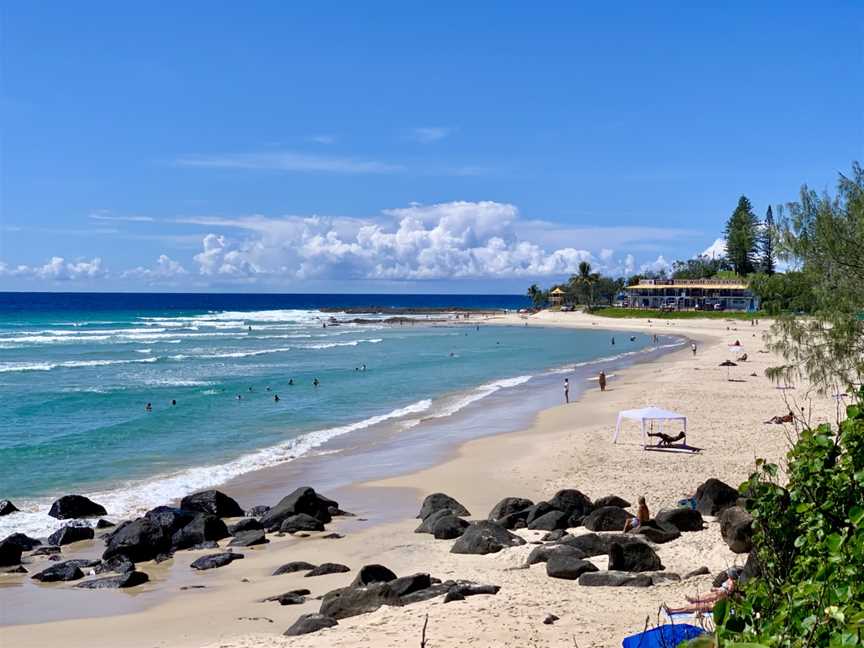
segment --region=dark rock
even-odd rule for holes
[[[470,512],[455,499],[443,493],[434,493],[427,496],[422,503],[420,511],[417,517],[420,519],[424,519],[434,512],[445,508],[451,510],[454,515],[459,516],[470,516]]]
[[[528,523],[527,528],[533,530],[543,530],[550,531],[556,529],[565,529],[568,525],[569,515],[565,512],[558,510],[553,510],[539,517]]]
[[[48,537],[48,542],[52,545],[62,546],[68,544],[79,541],[93,539],[95,535],[94,531],[91,527],[73,526],[64,526]]]
[[[317,567],[310,563],[302,561],[293,561],[295,562],[290,562],[279,567],[274,571],[272,575],[280,575],[288,573],[293,573],[301,571],[309,571],[314,569]]]
[[[325,527],[323,523],[318,518],[304,513],[300,513],[288,517],[282,521],[279,530],[288,533],[295,533],[301,531],[324,531]]]
[[[48,545],[37,548],[33,553],[32,556],[40,556],[44,555],[49,556],[58,555],[61,553],[61,549],[59,546]]]
[[[543,624],[550,625],[554,624],[555,621],[559,620],[559,617],[553,614],[549,614],[543,619]]]
[[[467,521],[452,515],[444,516],[438,519],[433,526],[432,533],[435,539],[453,539],[461,536],[469,525]]]
[[[81,495],[68,495],[60,498],[53,503],[49,511],[48,515],[57,519],[71,519],[103,516],[107,513],[104,507]]]
[[[123,573],[135,571],[135,564],[124,555],[121,554],[102,561],[101,565],[97,568],[97,573],[112,572]]]
[[[218,542],[212,540],[208,540],[194,545],[188,549],[195,551],[215,549],[219,547]],[[156,561],[159,562],[159,560]]]
[[[362,567],[358,572],[350,587],[357,587],[369,585],[375,583],[381,583],[393,581],[397,578],[396,574],[386,567],[379,564],[370,564]]]
[[[761,568],[759,564],[758,559],[752,550],[749,554],[744,566],[740,573],[738,580],[741,585],[743,585],[752,578],[757,578],[761,576]]]
[[[556,510],[547,502],[541,501],[522,512],[516,514],[517,518],[524,520],[526,526],[528,525],[537,519],[548,513]],[[525,516],[521,516],[523,512]]]
[[[571,580],[577,580],[583,573],[598,571],[598,568],[591,562],[560,553],[550,555],[546,563],[546,569],[548,577]]]
[[[659,525],[655,526],[649,523],[644,523],[630,532],[644,537],[655,544],[663,544],[674,540],[680,537],[681,533],[674,527],[670,526],[662,529]]]
[[[175,549],[186,549],[208,541],[218,541],[230,535],[224,522],[218,517],[212,514],[198,513],[189,523],[173,534],[171,538],[171,546]]]
[[[283,634],[286,636],[298,636],[314,632],[338,625],[338,623],[335,619],[319,614],[304,614]]]
[[[702,566],[685,574],[683,578],[687,579],[698,576],[710,574],[710,569],[706,566]]]
[[[499,522],[504,518],[511,515],[525,510],[534,505],[532,501],[528,499],[516,497],[507,497],[498,502],[489,513],[488,519],[492,521]]]
[[[428,573],[417,573],[412,575],[398,578],[391,580],[388,584],[392,592],[401,599],[417,592],[430,588],[433,584],[431,577]]]
[[[336,563],[331,563],[324,563],[314,568],[305,575],[305,577],[314,577],[328,574],[349,572],[350,568],[344,565]]]
[[[52,582],[77,580],[84,577],[84,575],[79,566],[70,561],[64,561],[52,565],[40,572],[32,576],[32,579],[44,582]]]
[[[443,603],[447,603],[464,600],[465,596],[459,591],[454,589],[451,589],[447,591],[443,600]]]
[[[325,616],[329,616],[338,620],[375,611],[383,605],[398,605],[400,602],[399,598],[386,583],[375,583],[366,586],[341,588],[327,593],[323,598],[319,612]]]
[[[435,524],[439,520],[445,517],[449,517],[454,515],[450,509],[439,509],[431,514],[421,521],[420,525],[415,529],[415,533],[427,533],[431,534]]]
[[[599,571],[597,572],[585,573],[580,576],[578,581],[579,585],[586,586],[593,586],[616,587],[626,586],[633,587],[647,587],[652,585],[653,581],[651,576],[646,574],[636,574],[628,572],[618,571]]]
[[[333,517],[356,517],[355,514],[341,509],[336,506],[329,506],[328,509],[328,513]]]
[[[153,559],[156,564],[168,561],[173,559],[174,553],[171,551],[168,552],[160,553]],[[201,548],[210,549],[215,548],[219,545],[213,546],[203,546],[209,543],[202,543],[202,545],[196,545],[193,549],[197,548]]]
[[[541,539],[544,542],[555,542],[561,540],[566,534],[565,530],[561,529],[556,529],[544,535]]]
[[[229,546],[252,546],[269,543],[269,539],[266,539],[264,531],[259,529],[260,530],[252,530],[236,534],[234,538],[229,542]]]
[[[31,551],[43,543],[39,540],[28,536],[22,533],[13,533],[5,538],[2,542],[10,542],[21,547],[22,551]]]
[[[189,495],[182,499],[180,508],[186,510],[209,514],[219,517],[243,517],[244,511],[234,499],[217,490],[207,490]]]
[[[11,574],[21,574],[28,573],[27,569],[20,565],[19,565],[11,569],[6,570],[2,573]]]
[[[752,540],[753,530],[753,516],[741,507],[734,506],[724,509],[719,516],[720,528],[723,539],[732,551],[739,554],[749,553],[753,546]]]
[[[526,560],[526,567],[543,562],[547,562],[552,555],[563,555],[578,559],[582,559],[586,557],[583,551],[571,546],[565,545],[542,545],[538,546],[531,552]]]
[[[711,478],[698,487],[696,493],[696,510],[705,515],[717,516],[724,509],[735,505],[739,496],[738,490],[715,478]]]
[[[229,564],[235,560],[244,558],[245,555],[231,552],[224,552],[200,557],[190,564],[192,568],[198,570],[206,570],[221,567]]]
[[[155,522],[163,529],[166,534],[170,536],[183,528],[195,519],[197,515],[195,512],[174,507],[164,506],[159,506],[145,513],[145,517]]]
[[[320,537],[323,539],[341,539],[345,537],[344,535],[337,533],[333,532],[335,533],[329,533],[322,536]]]
[[[334,501],[320,495],[313,489],[309,487],[300,487],[285,497],[275,506],[262,516],[260,520],[263,527],[268,530],[277,530],[285,519],[298,514],[305,514],[318,519],[321,523],[326,524],[332,520],[328,510],[330,506],[338,506]]]
[[[690,532],[703,530],[704,524],[701,512],[685,507],[660,511],[654,518],[656,522],[662,529],[670,525],[682,532]]]
[[[93,579],[78,584],[74,587],[88,589],[106,589],[129,588],[143,584],[149,581],[149,577],[146,573],[132,570],[116,575]]]
[[[487,521],[480,521],[470,524],[461,537],[455,541],[450,553],[465,554],[482,554],[495,553],[504,548],[525,545],[525,540],[518,536],[509,532],[503,527],[493,522]]]
[[[82,569],[97,568],[101,566],[101,560],[97,559],[73,559],[65,561],[68,565],[75,565]]]
[[[595,510],[582,520],[583,526],[592,531],[622,531],[627,521],[633,516],[622,508],[607,506]]]
[[[245,512],[245,515],[249,517],[259,518],[264,515],[269,511],[271,507],[266,505],[258,505],[251,508]]]
[[[21,545],[10,539],[11,536],[0,542],[0,567],[14,566],[20,564],[22,549]]]
[[[644,540],[635,535],[628,534],[602,535],[594,533],[589,533],[576,536],[568,535],[561,539],[560,544],[571,546],[581,550],[586,557],[590,557],[608,554],[609,548],[614,542],[623,543],[633,542],[644,544]]]
[[[11,501],[7,500],[0,500],[0,517],[19,511],[19,510]]]
[[[583,517],[588,515],[594,510],[594,506],[589,498],[581,492],[575,489],[564,489],[559,491],[549,500],[549,504],[555,509],[565,512],[569,516]]]
[[[97,522],[95,526],[96,529],[100,529],[111,528],[116,525],[112,522],[101,517]]]
[[[235,523],[227,526],[228,530],[231,535],[237,535],[238,533],[262,529],[264,528],[256,518],[244,518]]]
[[[428,587],[414,591],[400,597],[399,600],[401,605],[408,605],[432,599],[441,596],[445,596],[450,590],[455,583],[451,580],[444,583],[433,583]],[[392,582],[390,585],[392,590],[393,585]]]
[[[640,572],[664,570],[660,559],[651,547],[646,544],[636,543],[623,544],[613,543],[610,547],[608,569],[616,571]]]
[[[600,508],[608,506],[612,506],[625,509],[629,508],[633,505],[628,501],[615,495],[608,495],[596,499],[593,504],[595,508]]]
[[[307,589],[296,589],[276,595],[265,598],[260,602],[279,602],[283,605],[291,605],[305,602],[305,597],[312,593]],[[297,599],[301,599],[298,602]],[[283,602],[284,599],[287,602]]]
[[[676,573],[672,572],[654,572],[649,574],[652,580],[653,584],[657,585],[664,582],[679,582],[682,580],[680,575]]]

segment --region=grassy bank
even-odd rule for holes
[[[736,311],[663,311],[655,309],[634,309],[610,307],[595,310],[591,313],[598,316],[614,318],[639,318],[662,319],[719,319],[750,320],[765,317],[766,313],[760,312],[751,313]]]

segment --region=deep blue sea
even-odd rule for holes
[[[112,518],[120,518],[257,469],[272,466],[308,453],[325,452],[328,440],[379,425],[389,426],[390,432],[411,429],[428,420],[450,416],[493,394],[510,389],[518,399],[519,387],[539,375],[622,351],[633,352],[650,347],[650,338],[640,335],[611,348],[609,333],[486,324],[479,318],[438,322],[352,324],[346,321],[360,315],[319,311],[323,308],[367,309],[371,319],[382,319],[374,307],[432,307],[517,309],[527,305],[521,296],[97,294],[0,293],[0,499],[9,498],[24,512],[0,518],[0,537],[13,530],[42,534],[56,529],[56,522],[43,514],[53,497],[72,492],[86,493],[107,507]]]

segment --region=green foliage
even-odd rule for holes
[[[568,285],[567,289],[572,301],[576,303],[582,303],[586,305],[590,311],[594,303],[594,293],[596,284],[600,281],[601,277],[598,273],[592,272],[591,264],[586,261],[581,261],[578,267],[578,274],[573,275],[568,281]]]
[[[761,308],[771,315],[778,315],[782,313],[812,313],[816,308],[816,301],[813,291],[813,287],[808,275],[799,271],[791,271],[784,273],[770,275],[762,273],[751,275],[748,279],[750,289],[761,299]]]
[[[703,255],[683,261],[679,260],[673,263],[672,274],[672,278],[677,279],[701,279],[712,278],[722,271],[727,271],[731,269],[729,263],[725,257],[715,258],[711,258]]]
[[[533,284],[527,289],[527,294],[535,308],[542,308],[548,301],[548,292],[541,290],[537,284]]]
[[[735,209],[726,226],[725,234],[728,260],[735,272],[744,277],[754,271],[754,261],[756,256],[757,242],[757,221],[750,202],[745,196],[741,196]]]
[[[859,404],[847,407],[847,418],[836,431],[827,424],[804,430],[787,456],[787,482],[785,487],[780,484],[776,465],[757,460],[757,469],[740,488],[750,499],[749,509],[754,518],[754,551],[750,559],[758,565],[758,576],[744,583],[741,593],[715,609],[717,646],[730,648],[744,642],[754,642],[769,647],[798,648],[824,646],[864,646],[864,469],[864,392],[863,388],[857,395]]]
[[[777,233],[776,225],[774,220],[772,207],[769,205],[764,223],[759,235],[759,246],[760,258],[759,271],[769,276],[774,274],[776,270],[776,251],[775,253]]]

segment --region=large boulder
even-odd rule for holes
[[[53,564],[44,570],[32,576],[32,579],[44,582],[73,581],[84,577],[84,575],[79,566],[75,561],[66,561]]]
[[[48,543],[51,545],[60,546],[84,540],[94,539],[95,534],[94,530],[89,527],[68,525],[59,529],[48,537]]]
[[[659,557],[649,545],[641,543],[629,543],[625,544],[613,543],[610,547],[608,569],[615,571],[638,572],[656,571],[664,569]]]
[[[30,551],[41,545],[41,541],[35,538],[32,538],[22,533],[13,533],[5,538],[2,542],[10,542],[21,547],[22,551]]]
[[[19,511],[19,509],[9,500],[0,500],[0,517]]]
[[[392,592],[401,598],[429,588],[433,585],[433,580],[428,573],[417,573],[411,575],[397,578],[388,582],[388,584]]]
[[[319,519],[311,515],[303,513],[299,513],[288,517],[283,520],[279,527],[280,531],[286,533],[296,533],[302,531],[325,531],[324,523]]]
[[[187,549],[208,542],[215,542],[229,536],[228,530],[221,518],[211,514],[199,513],[187,524],[172,535],[171,540],[172,549]]]
[[[564,555],[578,559],[583,559],[587,556],[580,549],[566,545],[562,545],[550,544],[548,545],[539,545],[532,550],[526,560],[525,566],[527,567],[534,564],[547,562],[550,557],[554,555]]]
[[[269,543],[269,540],[266,538],[263,530],[258,529],[243,532],[236,534],[230,542],[228,546],[237,546],[246,547]]]
[[[195,512],[174,507],[166,506],[159,506],[145,513],[144,517],[150,519],[158,524],[169,536],[174,534],[195,519],[197,515]]]
[[[681,533],[677,528],[670,525],[664,528],[649,521],[640,525],[631,531],[631,533],[637,534],[656,544],[663,544],[674,540],[680,537]]]
[[[218,517],[243,517],[244,511],[234,499],[218,490],[205,490],[184,497],[181,501],[181,509],[214,515]]]
[[[337,625],[338,623],[335,619],[316,613],[311,614],[305,614],[300,617],[288,628],[284,634],[286,636],[298,636],[314,632]]]
[[[525,545],[525,539],[511,533],[503,527],[493,522],[487,521],[479,521],[471,524],[460,538],[456,541],[451,549],[451,553],[464,554],[484,554],[495,553],[504,548]]]
[[[634,517],[622,508],[611,506],[606,506],[595,510],[584,518],[582,522],[583,526],[592,531],[622,531],[628,519]]]
[[[616,587],[626,586],[631,587],[647,587],[652,585],[653,581],[651,576],[646,574],[617,571],[584,572],[578,579],[578,584],[582,586],[593,586]]]
[[[439,509],[422,520],[419,526],[415,529],[415,533],[427,533],[431,534],[437,521],[445,517],[450,517],[454,515],[450,509]]]
[[[171,546],[171,536],[155,521],[147,517],[143,517],[118,526],[106,539],[106,548],[103,554],[103,559],[107,560],[115,556],[122,555],[137,563],[152,560],[157,556],[168,551]]]
[[[22,546],[12,539],[13,535],[0,542],[0,567],[14,566],[20,564],[22,552]]]
[[[741,507],[735,506],[724,509],[719,515],[720,528],[723,539],[732,551],[739,554],[749,553],[753,546],[752,540],[753,530],[753,516]]]
[[[557,492],[548,502],[554,509],[562,511],[569,517],[580,518],[585,517],[593,511],[594,506],[590,499],[580,491],[575,489],[564,489]]]
[[[235,523],[227,526],[228,530],[231,535],[236,535],[243,532],[263,529],[263,527],[257,519],[252,517],[244,518]]]
[[[506,497],[497,503],[490,512],[488,518],[490,521],[499,522],[504,518],[511,515],[525,510],[534,505],[532,501],[528,499],[516,497]]]
[[[528,529],[535,530],[540,530],[551,531],[557,529],[567,529],[570,516],[566,512],[558,510],[552,510],[545,514],[532,520],[527,526]]]
[[[704,522],[700,512],[686,507],[680,507],[675,509],[661,510],[654,518],[656,524],[663,528],[673,527],[682,532],[692,532],[704,530]]]
[[[535,504],[524,511],[516,514],[520,519],[524,519],[526,525],[530,524],[535,520],[545,515],[550,512],[557,510],[545,501],[540,501]],[[515,516],[512,515],[504,519],[507,519]]]
[[[467,521],[452,515],[440,517],[435,523],[432,529],[432,533],[435,539],[453,539],[461,536],[469,525]]]
[[[54,502],[49,511],[48,515],[57,519],[70,519],[105,516],[107,512],[104,507],[84,496],[74,494],[61,497]]]
[[[723,510],[732,506],[735,506],[740,495],[738,490],[723,482],[712,477],[698,487],[696,493],[696,510],[705,515],[716,516]]]
[[[590,557],[608,554],[610,546],[614,543],[624,544],[629,543],[640,543],[645,544],[644,540],[637,536],[629,534],[615,534],[603,535],[595,533],[589,533],[576,536],[568,535],[560,540],[560,544],[577,548],[584,553],[586,557]]]
[[[124,555],[121,554],[110,558],[101,562],[101,564],[97,567],[96,572],[101,573],[107,572],[124,573],[136,570],[135,564]]]
[[[224,566],[229,564],[237,559],[243,559],[245,555],[231,552],[220,553],[203,556],[192,562],[190,566],[194,569],[199,570],[207,570]]]
[[[630,502],[616,495],[608,495],[596,499],[593,503],[594,508],[601,508],[607,506],[613,506],[626,509],[632,506]]]
[[[336,505],[334,501],[320,495],[310,487],[301,487],[284,497],[278,504],[267,511],[259,520],[262,526],[269,531],[278,530],[285,519],[298,514],[305,514],[315,518],[325,525],[332,520],[329,511],[330,507]]]
[[[305,577],[314,577],[331,574],[349,572],[350,568],[342,564],[325,562],[314,568],[305,574]]]
[[[143,572],[133,570],[121,573],[117,575],[109,576],[88,580],[78,584],[74,587],[88,589],[112,589],[136,587],[149,581],[149,575]]]
[[[397,579],[396,574],[384,566],[379,564],[370,564],[362,567],[358,572],[350,587],[357,587],[366,586],[375,583],[383,583],[393,581]]]
[[[427,496],[424,500],[417,518],[424,519],[436,511],[443,509],[449,509],[454,515],[462,517],[465,516],[470,516],[470,512],[461,504],[453,498],[443,493],[434,493]]]
[[[339,620],[365,613],[372,612],[384,605],[397,605],[401,602],[398,597],[388,584],[379,582],[364,586],[340,588],[327,593],[323,597],[319,613]]]
[[[275,570],[272,575],[280,575],[290,573],[295,573],[301,571],[310,571],[316,568],[316,565],[303,561],[293,561],[282,565]]]
[[[589,572],[598,571],[597,567],[589,561],[562,554],[551,554],[546,563],[546,569],[548,577],[570,580],[576,580],[584,573]]]

